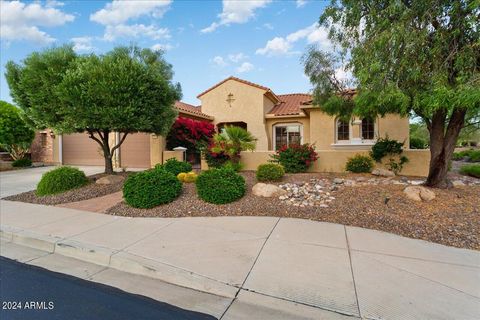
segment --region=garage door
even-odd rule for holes
[[[73,165],[104,165],[104,160],[101,149],[98,143],[89,138],[86,133],[79,133],[77,134],[63,135],[63,163]]]
[[[135,134],[129,134],[121,146],[121,166],[131,168],[150,168],[150,134],[142,133],[137,133]]]

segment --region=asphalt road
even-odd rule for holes
[[[183,309],[142,296],[128,293],[118,289],[62,274],[49,271],[45,269],[24,264],[8,259],[0,257],[0,298],[1,302],[0,319],[4,320],[15,319],[72,319],[104,320],[113,319],[130,319],[134,320],[141,319],[216,319],[212,316]]]

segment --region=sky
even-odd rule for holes
[[[326,30],[318,27],[318,19],[328,2],[315,0],[258,0],[188,1],[184,0],[140,1],[98,1],[94,0],[72,1],[0,1],[0,36],[1,40],[0,55],[1,68],[0,99],[12,102],[4,75],[6,63],[11,60],[19,63],[30,54],[50,47],[71,43],[78,54],[102,54],[119,45],[135,44],[139,46],[164,51],[165,59],[172,64],[175,75],[173,80],[181,84],[183,95],[182,101],[199,106],[198,94],[229,76],[234,76],[269,87],[277,94],[310,92],[312,86],[304,74],[300,56],[313,44],[327,51],[331,47]]]

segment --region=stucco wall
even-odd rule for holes
[[[260,89],[234,80],[229,80],[200,97],[202,108],[202,112],[214,117],[214,124],[226,122],[243,122],[247,123],[247,129],[258,139],[256,151],[268,150],[268,141],[264,115],[265,110],[270,107],[264,105],[264,96],[265,90]],[[231,92],[235,100],[230,105],[226,100]]]
[[[318,150],[319,159],[315,162],[310,171],[313,172],[345,172],[345,165],[348,159],[357,154],[369,155],[367,150]],[[404,155],[408,157],[409,161],[408,163],[404,165],[401,175],[415,176],[427,176],[429,167],[430,154],[429,150],[405,150]],[[264,152],[241,152],[241,161],[244,166],[242,170],[256,170],[258,166],[263,163],[267,163],[271,159],[270,155],[274,154],[273,150]],[[377,167],[385,167],[381,164],[376,164]],[[208,169],[207,168],[204,163],[202,170]]]

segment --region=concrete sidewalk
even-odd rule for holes
[[[478,319],[480,315],[480,252],[453,248],[376,231],[334,224],[295,219],[263,217],[169,218],[126,218],[62,208],[35,205],[16,202],[0,201],[1,238],[11,245],[18,244],[122,271],[165,281],[177,285],[205,292],[233,301],[222,314],[224,318],[238,318],[245,313],[245,319],[275,318],[274,310],[289,310],[300,318],[340,319],[354,317],[373,319]],[[250,306],[263,305],[265,316],[259,315],[260,309]],[[255,315],[248,315],[249,310],[255,310]]]

